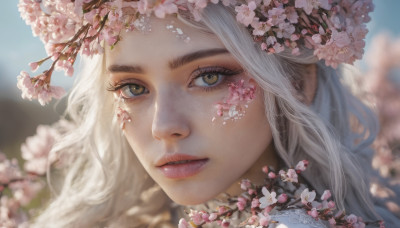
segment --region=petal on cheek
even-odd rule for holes
[[[132,120],[128,112],[124,109],[120,107],[117,107],[115,114],[115,116],[117,120],[120,124],[121,131],[122,130],[124,130],[126,124],[131,122]]]
[[[117,107],[115,111],[114,119],[115,119],[119,122],[121,130],[124,130],[127,123],[133,122],[128,111],[126,111],[124,103],[120,94],[119,98],[118,95],[115,100],[117,103]]]
[[[236,120],[240,119],[245,115],[245,111],[248,107],[248,103],[255,99],[256,86],[247,82],[246,83],[243,79],[238,82],[229,84],[229,95],[221,101],[215,104],[217,111],[217,116],[223,118],[223,124],[226,124],[226,120]],[[211,120],[215,122],[216,117]]]

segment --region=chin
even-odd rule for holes
[[[204,194],[204,192],[200,191],[189,191],[189,190],[182,193],[183,192],[175,192],[172,189],[172,193],[164,190],[165,192],[171,200],[180,205],[188,206],[192,205],[196,205],[204,203],[216,197],[217,194]]]
[[[174,202],[180,205],[187,206],[202,204],[213,198],[211,198],[206,200],[202,199],[194,198],[185,198],[180,197],[176,198],[171,198]]]

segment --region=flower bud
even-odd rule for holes
[[[279,195],[278,198],[278,202],[281,203],[285,203],[287,201],[288,197],[284,192],[283,194]]]
[[[276,174],[273,172],[269,172],[268,175],[269,178],[272,179],[276,178]]]

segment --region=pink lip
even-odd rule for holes
[[[202,158],[184,154],[174,154],[170,155],[166,155],[156,163],[156,167],[168,178],[175,179],[180,179],[189,177],[195,175],[201,171],[208,161],[208,158]]]

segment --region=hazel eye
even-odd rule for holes
[[[130,84],[123,86],[120,90],[121,96],[124,98],[130,98],[139,96],[147,92],[147,90],[144,86],[136,84]]]
[[[221,81],[222,81],[223,77],[224,76],[219,73],[204,73],[204,74],[196,78],[193,83],[197,86],[202,87],[209,87],[215,85]]]

